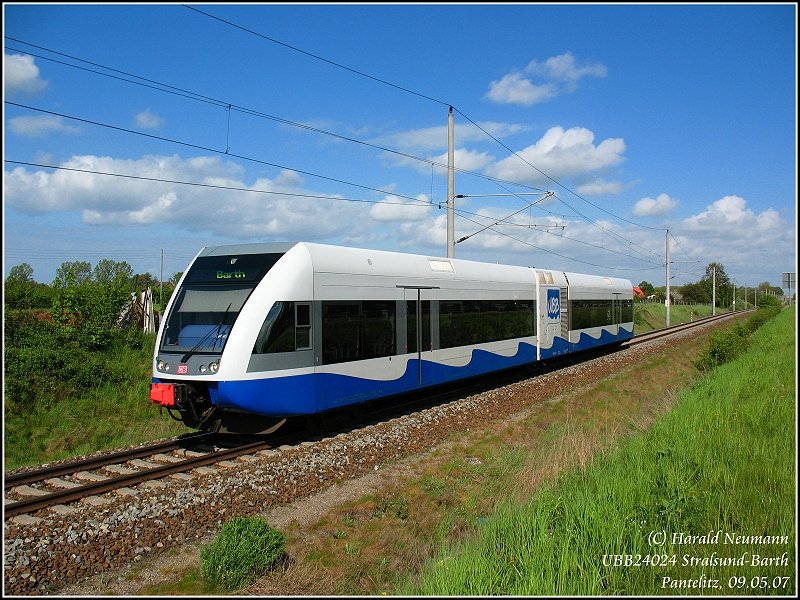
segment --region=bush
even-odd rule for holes
[[[771,305],[764,307],[760,307],[753,316],[748,319],[745,325],[751,333],[754,332],[762,326],[765,322],[779,314],[781,310],[780,305]]]
[[[708,347],[700,355],[698,359],[694,364],[700,371],[709,371],[718,366],[733,360],[737,356],[747,349],[749,342],[747,328],[740,324],[738,324],[729,329],[715,331],[711,334]]]
[[[749,344],[749,336],[759,328],[768,320],[780,313],[780,305],[761,308],[744,323],[739,323],[728,329],[714,331],[710,336],[708,348],[701,353],[698,359],[694,364],[700,371],[709,371],[720,365],[731,361],[748,348]]]
[[[82,332],[52,323],[47,312],[30,310],[6,310],[4,317],[5,334],[4,363],[4,383],[6,416],[33,410],[37,404],[48,404],[108,384],[121,385],[130,378],[129,366],[113,358],[112,350],[125,348],[128,343],[134,344],[133,349],[138,350],[143,347],[147,338],[140,331],[103,330],[105,352],[92,351],[96,348],[87,342]]]
[[[202,550],[201,555],[203,576],[212,583],[228,591],[239,589],[251,584],[257,576],[267,572],[272,566],[285,553],[285,536],[268,525],[265,519],[256,517],[252,518],[238,517],[225,524],[216,539]]]

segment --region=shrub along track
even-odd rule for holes
[[[66,586],[99,573],[104,573],[207,536],[233,516],[264,514],[269,509],[324,491],[334,484],[364,475],[396,460],[429,450],[455,433],[481,427],[542,404],[565,389],[580,387],[596,382],[663,350],[671,342],[662,339],[518,382],[320,440],[303,442],[295,446],[261,451],[237,462],[236,468],[228,468],[196,478],[172,480],[162,486],[138,487],[134,495],[111,497],[108,503],[98,506],[80,504],[64,515],[45,510],[25,522],[5,522],[4,549],[4,586],[6,594],[39,594],[57,592]],[[694,334],[678,333],[678,337]]]

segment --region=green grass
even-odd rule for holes
[[[99,450],[123,447],[190,432],[186,426],[176,421],[149,401],[150,363],[152,356],[152,344],[139,349],[116,349],[104,358],[116,370],[127,374],[124,383],[115,385],[103,384],[76,397],[72,396],[59,400],[42,397],[28,411],[5,412],[4,434],[4,457],[6,470],[91,453]]]
[[[222,529],[212,543],[202,549],[201,553],[203,579],[227,591],[240,589],[252,583],[256,577],[268,571],[285,552],[285,535],[271,528],[263,518],[255,517],[236,517],[224,525]]]
[[[626,442],[616,451],[599,457],[584,471],[570,471],[550,482],[526,503],[504,503],[488,520],[478,536],[466,542],[447,546],[421,572],[397,588],[399,595],[555,595],[792,594],[795,590],[795,397],[795,311],[791,308],[752,335],[750,351],[714,371],[681,396],[677,405],[648,431]],[[787,543],[727,543],[726,535],[786,536]],[[658,567],[614,565],[614,561],[638,556],[655,556],[667,563]],[[716,588],[673,588],[674,582],[701,581],[717,580]],[[674,535],[700,536],[720,531],[719,538],[697,539],[693,544],[677,544]],[[779,563],[786,552],[786,564],[753,565],[753,556],[772,557]],[[712,564],[719,557],[744,564]],[[667,535],[664,544],[648,543],[662,535]]]
[[[662,303],[648,302],[646,303],[634,303],[634,326],[636,335],[665,328],[666,324],[666,306]],[[670,326],[674,326],[702,318],[708,317],[712,315],[711,305],[670,305]],[[724,310],[718,309],[716,314],[721,314]]]

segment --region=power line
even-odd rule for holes
[[[220,154],[277,168],[291,170],[305,175],[381,193],[404,198],[415,201],[420,201],[415,198],[351,182],[302,170],[254,158],[183,141],[133,130],[96,121],[25,105],[6,100],[5,103],[14,106],[65,118],[101,127],[180,145],[213,153]]]
[[[107,172],[93,170],[59,166],[4,159],[6,163],[58,170],[77,172],[130,179],[199,187],[244,192],[294,197],[376,204],[400,205],[406,207],[430,208],[432,203],[397,194],[390,194],[397,197],[404,197],[415,201],[420,204],[408,204],[403,202],[381,201],[376,200],[356,199],[334,196],[295,193],[278,191],[254,189],[184,181]]]
[[[231,26],[266,40],[337,67],[350,72],[394,88],[430,101],[450,107],[450,103],[440,100],[431,97],[377,77],[349,67],[301,49],[281,41],[252,30],[193,7],[187,5],[183,5],[184,7]]]
[[[289,44],[244,27],[230,21],[215,16],[211,14],[189,6],[182,5],[190,9],[231,26],[316,59],[350,72],[405,92],[437,103],[451,107],[488,136],[512,154],[517,157],[542,175],[585,202],[607,214],[617,219],[638,227],[654,230],[662,231],[666,228],[659,228],[642,225],[628,220],[604,209],[594,204],[568,188],[530,163],[479,125],[460,110],[451,102],[446,102],[390,82],[384,79],[373,76],[301,49]],[[616,239],[635,245],[632,241],[626,239],[596,223],[566,203],[562,198],[558,199],[588,222],[603,230]],[[640,246],[641,249],[648,253],[655,254],[650,250]]]
[[[445,166],[440,163],[358,140],[319,129],[228,103],[179,88],[106,67],[87,61],[83,61],[90,64],[148,82],[161,87],[157,87],[126,79],[122,80],[135,84],[146,85],[160,91],[171,92],[187,98],[211,103],[219,106],[283,123],[325,135],[329,135],[415,160],[421,161],[441,167]],[[187,8],[228,25],[282,46],[350,72],[427,100],[444,105],[453,106],[451,102],[445,102],[377,77],[368,74],[306,51],[291,45],[190,6],[183,5]],[[461,111],[455,108],[462,116],[497,143],[548,179],[590,205],[615,218],[635,226],[655,230],[663,230],[663,228],[650,227],[633,222],[608,211],[600,207],[566,187],[525,159],[491,134]],[[104,124],[30,107],[24,107],[30,109],[52,114],[122,131],[127,132],[217,153],[223,152],[197,145]],[[349,182],[267,162],[250,157],[229,153],[226,146],[226,155],[279,168],[287,168],[303,174],[386,194],[391,193],[385,191]],[[660,255],[633,242],[593,221],[560,198],[556,198],[577,215],[618,241],[639,247],[654,256],[660,257]],[[457,169],[458,171],[481,177],[494,182],[504,181],[477,173],[473,173],[465,170]],[[418,202],[416,198],[394,194],[399,197],[403,197]],[[61,63],[76,68],[83,68],[67,63]],[[517,182],[506,182],[516,185],[524,185]],[[609,248],[599,247],[608,251],[615,252]],[[99,74],[109,76],[109,74],[97,72]],[[537,207],[553,214],[542,207]],[[71,57],[75,60],[84,60]],[[96,72],[89,69],[85,70]]]
[[[553,236],[590,247],[598,249],[648,263],[658,266],[659,268],[663,266],[663,262],[655,263],[645,258],[641,258],[616,250],[571,237],[564,234],[557,234],[545,229],[538,229],[539,226],[530,226],[522,224],[504,222],[504,220],[496,221],[487,227],[496,233],[503,234],[494,228],[495,225],[500,224],[507,226],[513,226],[530,227],[545,234]],[[455,212],[464,218],[464,214],[486,219],[491,218],[486,216],[456,208]],[[466,220],[478,224],[472,219],[466,219]],[[573,261],[578,259],[569,259]],[[523,210],[529,207],[524,207]]]
[[[7,49],[25,53],[40,59],[87,72],[185,98],[211,104],[229,111],[234,111],[338,139],[361,145],[444,169],[448,168],[447,164],[358,139],[290,120],[230,102],[191,91],[98,63],[18,39],[6,35],[8,39],[77,61],[85,63],[126,76],[121,77],[31,52],[26,50],[11,47]],[[454,168],[457,172],[481,178],[489,181],[516,185],[539,192],[546,191],[528,185],[502,179],[461,168]],[[230,149],[227,142],[226,149]]]

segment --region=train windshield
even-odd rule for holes
[[[229,332],[251,292],[282,254],[265,254],[263,255],[215,256],[197,258],[179,289],[166,323],[161,344],[161,351],[186,353],[184,360],[192,353],[221,353],[227,341]]]

